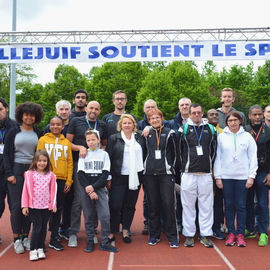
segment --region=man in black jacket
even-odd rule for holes
[[[263,110],[259,105],[255,105],[249,108],[249,113],[250,125],[245,127],[246,131],[250,132],[257,144],[257,148],[258,168],[256,177],[254,181],[254,185],[248,190],[247,205],[247,214],[246,223],[245,238],[256,238],[255,225],[254,197],[255,192],[257,197],[256,213],[257,229],[260,236],[258,244],[260,246],[267,246],[268,242],[268,233],[267,233],[269,225],[269,199],[268,197],[270,181],[270,129],[263,122]]]
[[[1,97],[0,100],[0,137],[1,135],[0,142],[0,219],[5,209],[5,198],[7,194],[7,180],[4,169],[3,158],[4,145],[5,141],[5,137],[9,130],[13,127],[17,125],[16,121],[9,119],[8,112],[8,105],[6,101]],[[0,235],[0,243],[2,242],[1,237]],[[10,202],[9,200],[9,204],[10,206]]]
[[[192,104],[189,109],[189,118],[186,124],[179,129],[178,136],[182,177],[181,178],[181,195],[183,210],[183,235],[187,237],[184,246],[189,247],[194,247],[194,236],[196,232],[195,217],[196,219],[196,211],[195,206],[196,200],[198,200],[199,214],[200,242],[206,247],[213,247],[213,244],[209,237],[213,234],[212,230],[213,220],[213,182],[211,174],[212,172],[212,163],[215,157],[216,143],[216,135],[213,127],[207,123],[207,120],[202,118],[203,112],[201,105],[197,104]]]

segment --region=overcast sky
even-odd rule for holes
[[[228,0],[224,1],[214,0],[195,0],[191,1],[175,0],[158,1],[156,0],[139,0],[135,1],[123,0],[101,0],[97,1],[85,0],[17,0],[17,31],[72,30],[133,30],[170,29],[219,28],[242,27],[270,27],[270,21],[269,16],[270,4],[270,0]],[[12,0],[0,0],[0,32],[12,31]],[[44,83],[48,81],[53,81],[54,68],[59,64],[33,64],[35,73],[39,76],[38,82]],[[74,65],[82,72],[87,73],[93,65],[86,63]],[[243,62],[235,62],[235,64],[246,64]]]

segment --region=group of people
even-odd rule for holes
[[[119,250],[111,243],[117,240],[121,228],[123,242],[128,244],[132,242],[131,228],[140,189],[144,189],[144,225],[143,234],[148,234],[148,244],[153,246],[160,242],[160,236],[163,230],[168,238],[170,248],[179,248],[179,232],[185,236],[184,247],[193,247],[195,234],[199,232],[199,240],[206,247],[213,247],[212,237],[225,240],[226,246],[233,246],[236,242],[239,247],[246,246],[245,238],[252,238],[259,234],[258,246],[266,246],[268,242],[269,213],[268,188],[270,182],[270,105],[263,110],[259,105],[252,106],[249,111],[250,124],[246,125],[245,115],[232,107],[234,97],[232,88],[224,88],[221,93],[222,108],[208,110],[205,119],[202,106],[197,103],[192,104],[189,98],[179,99],[179,113],[170,121],[165,120],[154,99],[147,100],[144,105],[145,118],[139,122],[135,116],[126,112],[127,95],[121,89],[113,93],[114,112],[105,115],[101,121],[98,117],[101,111],[100,104],[96,101],[88,101],[88,93],[83,89],[79,89],[74,94],[72,111],[70,101],[61,100],[56,105],[56,116],[52,117],[43,134],[35,126],[43,119],[43,108],[38,104],[28,102],[18,105],[15,114],[16,121],[8,118],[8,105],[4,99],[0,99],[1,164],[0,169],[0,218],[4,210],[6,193],[10,210],[15,252],[22,253],[26,250],[30,250],[30,260],[45,259],[45,240],[49,223],[50,238],[49,247],[59,251],[65,249],[59,240],[67,238],[69,247],[78,247],[77,235],[80,230],[82,210],[83,211],[87,241],[85,252],[93,252],[97,241],[97,227],[100,220],[100,250],[115,252]],[[29,234],[31,223],[33,228],[30,241]],[[227,229],[228,235],[223,234]]]

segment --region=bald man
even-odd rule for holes
[[[82,188],[79,183],[77,177],[77,168],[79,155],[81,157],[85,157],[87,152],[87,146],[85,138],[85,131],[90,128],[97,130],[101,139],[102,148],[106,146],[107,138],[107,133],[106,124],[102,121],[97,118],[101,112],[100,105],[97,101],[90,101],[86,108],[86,116],[76,117],[71,120],[68,128],[66,137],[71,143],[73,154],[73,158],[74,170],[73,174],[74,184],[74,197],[71,210],[71,223],[69,231],[69,240],[68,247],[77,247],[77,234],[80,230],[81,208],[80,199]]]

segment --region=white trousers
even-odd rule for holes
[[[182,215],[183,231],[183,235],[187,237],[194,237],[196,230],[195,220],[196,218],[196,212],[195,203],[198,198],[199,220],[200,236],[210,236],[214,233],[212,232],[213,218],[213,183],[212,176],[207,174],[195,175],[197,174],[183,173],[181,180],[181,198],[183,210]]]

